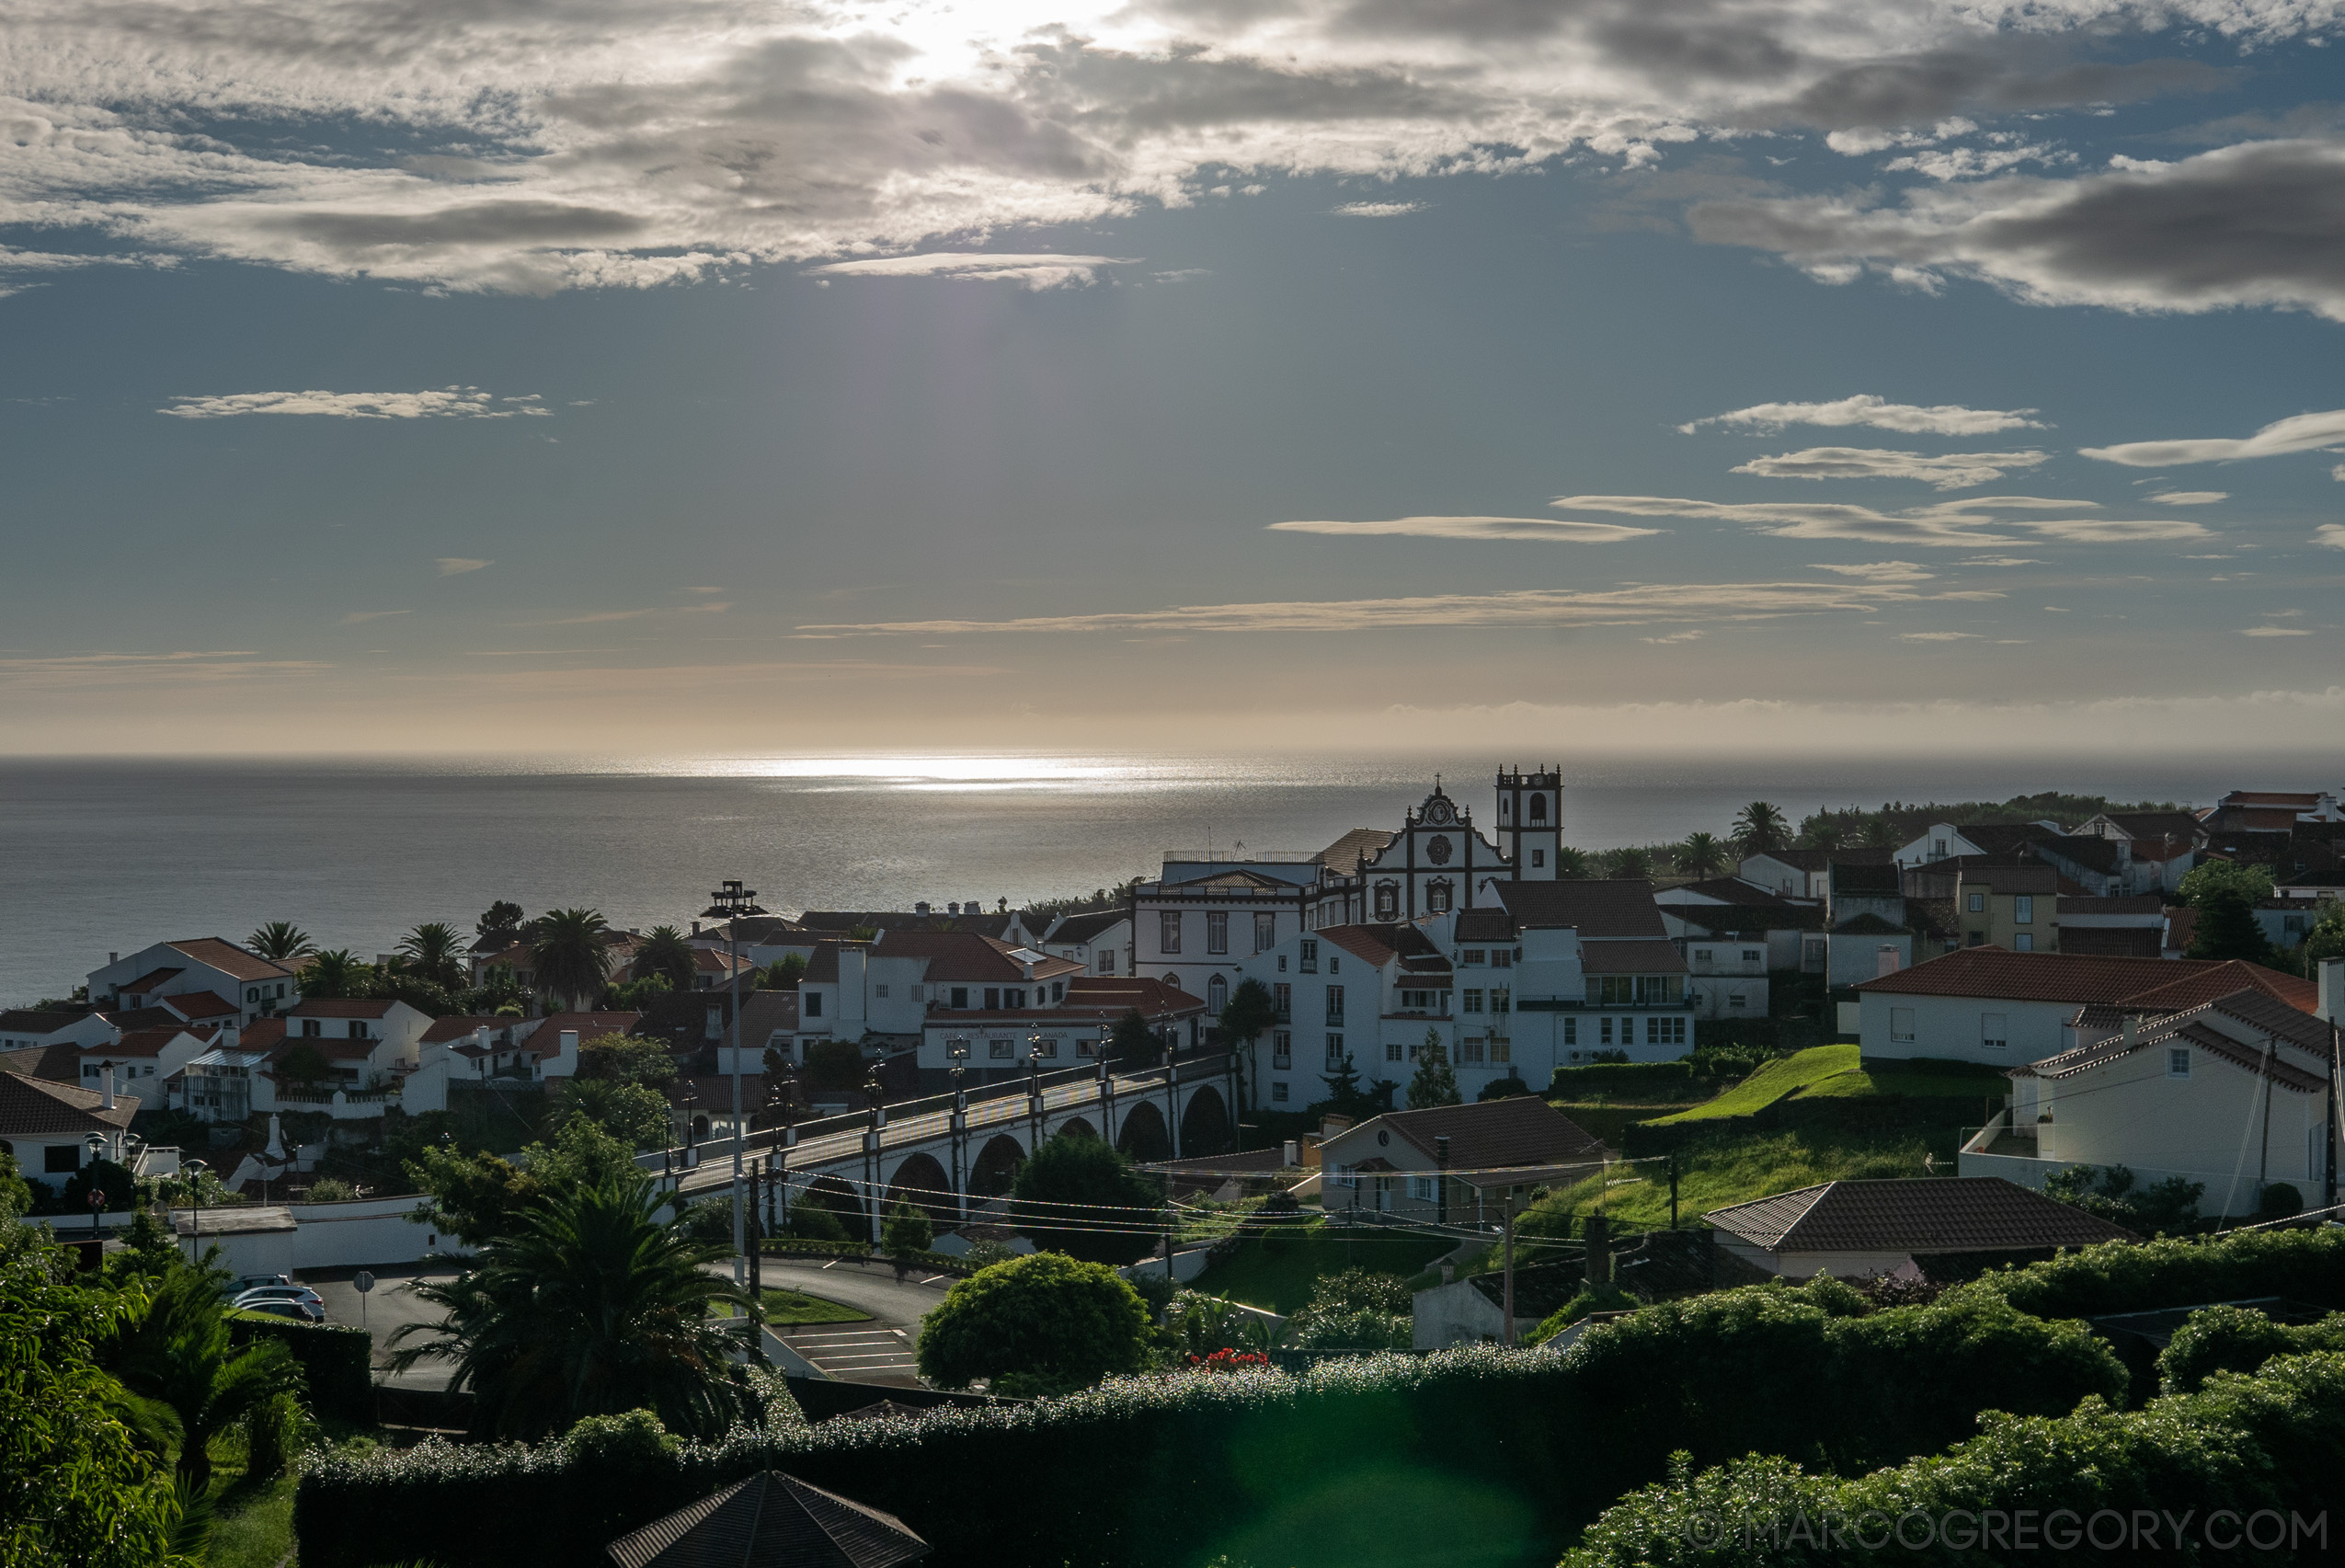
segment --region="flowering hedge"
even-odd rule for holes
[[[2085,1317],[2273,1296],[2345,1309],[2345,1228],[2236,1231],[2218,1237],[2161,1239],[2144,1244],[2110,1242],[2028,1266],[1993,1270],[1962,1289],[1965,1294],[1992,1293],[2022,1311],[2043,1317]]]

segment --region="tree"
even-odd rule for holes
[[[549,1107],[549,1121],[557,1132],[576,1118],[592,1123],[632,1150],[640,1150],[666,1147],[671,1128],[669,1103],[659,1092],[642,1083],[609,1078],[575,1077],[554,1092]]]
[[[781,990],[795,990],[806,973],[806,962],[803,955],[792,951],[778,957],[758,979],[759,989]]]
[[[1608,857],[1610,875],[1616,878],[1630,879],[1650,877],[1653,870],[1652,857],[1648,852],[1638,846],[1628,846],[1614,851]]]
[[[419,924],[399,941],[397,951],[405,956],[409,971],[432,984],[448,989],[462,987],[465,979],[463,960],[463,940],[454,926],[437,921]]]
[[[0,1562],[92,1568],[143,1568],[167,1562],[177,1513],[172,1491],[122,1419],[121,1389],[99,1367],[100,1347],[136,1321],[143,1302],[136,1289],[96,1291],[67,1283],[70,1265],[61,1253],[10,1223],[11,1239],[0,1251]]]
[[[1252,1048],[1261,1034],[1277,1021],[1275,1000],[1263,982],[1250,978],[1241,981],[1230,995],[1217,1022],[1223,1043],[1238,1052],[1251,1066],[1253,1056]],[[1253,1074],[1249,1072],[1249,1093],[1253,1092]]]
[[[1379,1108],[1375,1094],[1362,1087],[1360,1076],[1351,1055],[1347,1051],[1333,1072],[1321,1076],[1328,1092],[1326,1100],[1322,1103],[1325,1109],[1358,1121],[1377,1114]]]
[[[126,1166],[102,1158],[87,1162],[63,1184],[61,1208],[67,1217],[90,1213],[89,1195],[94,1187],[101,1196],[103,1212],[128,1212],[137,1206],[137,1179]]]
[[[477,1014],[498,1014],[509,1006],[517,1012],[525,996],[515,970],[510,965],[498,964],[488,967],[483,973],[480,983],[463,996],[463,1011]]]
[[[214,1437],[253,1415],[279,1395],[298,1393],[304,1388],[302,1369],[285,1345],[274,1338],[256,1340],[240,1349],[232,1347],[225,1306],[213,1276],[207,1269],[177,1268],[156,1287],[134,1329],[126,1336],[120,1351],[120,1381],[132,1391],[166,1406],[177,1423],[179,1447],[177,1471],[190,1491],[200,1494],[211,1479],[210,1444]]]
[[[1733,820],[1732,830],[1735,845],[1744,855],[1783,848],[1789,836],[1789,823],[1780,809],[1769,802],[1755,801],[1745,806]]]
[[[1047,1140],[1019,1169],[1012,1185],[1012,1213],[1017,1229],[1036,1245],[1092,1262],[1127,1265],[1150,1254],[1155,1249],[1161,1215],[1161,1194],[1158,1182],[1138,1171],[1129,1158],[1096,1138],[1062,1133]]]
[[[1590,874],[1587,857],[1584,852],[1568,846],[1558,847],[1555,857],[1556,876],[1560,879],[1575,880],[1587,878]]]
[[[2047,1196],[2144,1235],[2188,1234],[2201,1228],[2198,1208],[2205,1185],[2176,1175],[2137,1190],[2134,1173],[2120,1163],[2103,1169],[2087,1165],[2072,1166],[2048,1174],[2043,1190]]]
[[[515,1231],[491,1239],[464,1276],[414,1287],[414,1293],[444,1313],[439,1322],[406,1324],[392,1336],[391,1366],[403,1371],[428,1356],[447,1355],[456,1365],[450,1387],[475,1394],[475,1433],[533,1441],[564,1433],[583,1417],[649,1410],[670,1430],[707,1438],[723,1434],[749,1407],[726,1364],[758,1310],[744,1291],[704,1267],[729,1252],[726,1243],[694,1241],[659,1224],[654,1217],[666,1201],[650,1182],[635,1173],[613,1173],[598,1182],[557,1188],[520,1216]],[[730,1326],[707,1315],[720,1302],[749,1312]]]
[[[495,1237],[505,1234],[543,1190],[537,1178],[487,1150],[462,1152],[451,1147],[426,1147],[404,1165],[407,1175],[431,1200],[410,1215],[409,1219],[454,1237],[467,1247],[478,1248]]]
[[[1802,847],[1830,851],[1842,848],[1847,835],[1842,820],[1836,813],[1820,812],[1802,823],[1799,837]]]
[[[671,989],[680,991],[692,989],[695,956],[693,947],[675,926],[666,924],[655,926],[635,951],[634,976],[638,980],[656,975],[664,977]]]
[[[347,949],[313,951],[300,972],[299,988],[304,999],[347,999],[362,997],[372,986],[375,977],[373,968]]]
[[[1143,1067],[1156,1064],[1161,1050],[1161,1045],[1152,1029],[1138,1011],[1127,1012],[1113,1027],[1104,1047],[1112,1064],[1128,1067]]]
[[[926,1213],[907,1201],[899,1201],[890,1211],[884,1224],[883,1243],[886,1251],[900,1260],[911,1253],[926,1252],[932,1244],[934,1238],[933,1225]]]
[[[525,918],[524,911],[519,904],[505,900],[495,900],[475,923],[475,936],[484,941],[493,940],[508,944],[518,937]]]
[[[247,936],[246,946],[259,957],[280,963],[312,953],[315,949],[307,933],[290,921],[277,921],[262,925]]]
[[[1408,1091],[1410,1109],[1461,1104],[1461,1098],[1455,1073],[1437,1028],[1429,1028],[1425,1040],[1418,1051],[1418,1064]]]
[[[2196,901],[2196,918],[2186,956],[2193,959],[2240,960],[2268,966],[2274,958],[2272,948],[2255,915],[2254,904],[2236,890],[2226,887],[2206,892]]]
[[[1108,1267],[1045,1251],[983,1269],[955,1285],[924,1321],[916,1354],[921,1376],[940,1387],[962,1388],[979,1379],[994,1380],[1023,1374],[1067,1389],[1090,1386],[1108,1375],[1139,1371],[1146,1363],[1150,1329],[1149,1311],[1131,1285]]]
[[[2232,895],[2243,899],[2250,908],[2273,895],[2274,882],[2266,867],[2222,860],[2210,860],[2198,864],[2182,877],[2177,890],[2185,903],[2202,908],[2207,898],[2219,895]]]
[[[551,910],[539,919],[532,956],[538,990],[576,1008],[600,993],[608,976],[609,950],[603,939],[609,929],[600,911],[579,908]]]
[[[603,994],[602,1004],[608,1011],[646,1012],[661,998],[674,990],[666,974],[653,973],[635,979],[616,983],[607,987]]]
[[[2303,949],[2309,975],[2313,967],[2322,960],[2345,956],[2345,904],[2325,898],[2317,908],[2317,917],[2305,942]]]
[[[1674,859],[1676,869],[1683,874],[1698,879],[1715,876],[1724,870],[1723,852],[1715,835],[1701,830],[1690,834],[1676,850]]]
[[[676,1076],[675,1059],[668,1046],[659,1041],[609,1032],[582,1040],[578,1051],[578,1079],[608,1079],[628,1083],[661,1085],[670,1082]]]
[[[276,1062],[273,1070],[279,1078],[307,1085],[313,1085],[334,1075],[333,1066],[316,1047],[298,1040]]]

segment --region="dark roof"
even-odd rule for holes
[[[2213,1024],[2211,1014],[2222,1014],[2246,1025],[2250,1031],[2283,1040],[2313,1057],[2325,1058],[2328,1048],[2328,1024],[2255,990],[2243,990],[2168,1017],[2140,1030],[2130,1045],[2120,1033],[2013,1070],[2008,1074],[2059,1080],[2150,1047],[2187,1040],[2258,1074],[2266,1070],[2266,1053],[2257,1047],[2235,1038]],[[2268,1073],[2275,1084],[2301,1093],[2321,1093],[2327,1088],[2326,1080],[2273,1056]]]
[[[1788,847],[1770,851],[1756,851],[1742,857],[1745,860],[1765,856],[1799,870],[1810,872],[1823,871],[1832,864],[1893,864],[1895,850],[1888,847],[1855,847],[1828,850]]]
[[[1672,941],[1663,940],[1642,940],[1584,942],[1581,950],[1583,971],[1588,974],[1676,974],[1687,972],[1685,958]]]
[[[1426,973],[1448,973],[1451,967],[1447,957],[1435,947],[1421,929],[1412,924],[1390,922],[1367,922],[1326,927],[1310,933],[1326,940],[1364,961],[1379,967],[1398,958],[1406,971]]]
[[[2159,926],[2099,927],[2063,925],[2058,948],[2065,955],[2133,957],[2153,959],[2161,957],[2165,937],[2162,922]]]
[[[526,1032],[527,1021],[510,1016],[479,1015],[450,1015],[434,1020],[419,1036],[419,1042],[442,1044],[470,1039],[478,1028],[486,1028],[494,1038],[510,1028]]]
[[[1649,879],[1568,879],[1552,882],[1509,881],[1494,884],[1495,891],[1520,929],[1575,928],[1582,939],[1636,938],[1665,940],[1667,936]]]
[[[2317,1006],[2317,988],[2311,982],[2236,960],[2222,962],[2103,956],[2061,953],[2015,953],[1992,944],[1959,950],[1888,975],[1859,982],[1859,990],[1870,992],[2000,998],[2005,1000],[2122,1004],[2129,1009],[2175,1011],[2252,986],[2307,1013]]]
[[[2203,830],[2203,825],[2193,813],[2187,811],[2167,812],[2113,812],[2101,814],[2100,818],[2119,828],[2134,840],[2156,840],[2168,838],[2192,841]]]
[[[1545,1319],[1573,1299],[1585,1285],[1584,1266],[1575,1262],[1517,1265],[1514,1271],[1514,1309],[1516,1319]],[[1504,1275],[1492,1272],[1469,1276],[1468,1283],[1494,1307],[1505,1309]]]
[[[557,1049],[560,1032],[576,1029],[583,1041],[606,1034],[635,1035],[646,1013],[634,1011],[559,1012],[538,1020],[506,1020],[516,1024],[523,1040],[538,1042],[540,1055],[551,1055]],[[678,1003],[704,998],[723,998],[726,991],[673,993],[661,1000]]]
[[[1770,908],[1789,908],[1793,906],[1779,895],[1737,877],[1721,876],[1686,882],[1665,891],[1688,893],[1724,904]]]
[[[894,1516],[812,1486],[777,1471],[765,1471],[609,1543],[608,1555],[619,1568],[887,1568],[926,1556],[932,1548]]]
[[[1385,1113],[1340,1136],[1352,1136],[1367,1127],[1391,1131],[1420,1151],[1428,1161],[1436,1157],[1436,1138],[1449,1139],[1448,1167],[1461,1170],[1546,1166],[1599,1156],[1603,1144],[1539,1097],[1516,1096],[1485,1103]]]
[[[67,1027],[90,1015],[86,1011],[63,1012],[30,1009],[0,1010],[0,1031],[12,1034],[46,1035]]]
[[[1314,858],[1321,864],[1340,874],[1350,875],[1356,872],[1360,862],[1373,859],[1388,846],[1396,835],[1390,831],[1374,829],[1354,829],[1342,835]]]
[[[137,994],[148,993],[184,972],[182,966],[156,968],[136,979],[120,984],[115,988],[118,991]]]
[[[1997,1177],[1836,1181],[1712,1210],[1703,1219],[1721,1229],[1767,1251],[1888,1253],[1982,1251],[2049,1246],[2081,1246],[2138,1238],[2090,1214]]]
[[[2091,836],[2076,836],[2036,841],[2030,846],[2037,858],[2057,864],[2073,865],[2105,874],[2113,874],[2122,868],[2122,861],[2130,853],[2130,843]]]
[[[924,978],[927,982],[1027,983],[1022,962],[1012,956],[1020,945],[970,931],[930,930],[889,930],[867,949],[873,957],[928,959]],[[806,983],[838,983],[840,942],[827,940],[816,946],[802,979]],[[1035,962],[1034,979],[1050,979],[1074,974],[1083,967],[1078,961],[1045,955]]]
[[[1087,944],[1128,917],[1121,909],[1073,914],[1065,917],[1047,939],[1053,944]]]
[[[1692,927],[1721,933],[1755,933],[1774,930],[1823,930],[1825,912],[1820,905],[1786,902],[1779,907],[1710,905],[1665,905],[1668,914]]]
[[[114,1041],[84,1046],[79,1048],[84,1056],[125,1058],[158,1055],[165,1047],[184,1036],[191,1036],[202,1041],[217,1037],[216,1026],[186,1024],[174,1021],[171,1024],[125,1033]]]
[[[1903,889],[1902,872],[1893,862],[1853,863],[1840,859],[1836,852],[1829,869],[1829,888],[1835,895],[1870,896],[1901,896]]]
[[[1893,935],[1910,934],[1910,928],[1892,921],[1869,911],[1844,921],[1829,928],[1834,934],[1860,935]]]
[[[1516,933],[1513,919],[1504,908],[1460,910],[1456,916],[1453,928],[1453,939],[1459,944],[1504,944],[1513,942]]]
[[[798,995],[795,990],[761,990],[745,996],[741,1012],[748,1042],[761,1046],[775,1032],[795,1032],[798,1024]],[[734,1032],[728,1024],[723,1044],[729,1046],[734,1043]]]
[[[18,1047],[0,1052],[0,1070],[59,1082],[78,1084],[80,1078],[80,1047],[70,1042]]]
[[[2056,895],[2060,874],[2049,864],[1988,864],[1964,868],[1960,876],[1960,885],[1966,890],[1976,887],[1999,894]]]
[[[179,994],[158,999],[162,1007],[191,1020],[234,1014],[240,1011],[238,1007],[212,991],[205,990]]]
[[[12,1070],[0,1073],[0,1138],[119,1131],[128,1127],[141,1103],[139,1096],[117,1094],[113,1109],[104,1109],[102,1093],[28,1076]]]
[[[2129,897],[2061,896],[2057,911],[2064,917],[2102,915],[2163,915],[2165,902],[2159,896],[2153,894]]]
[[[286,1010],[282,1016],[346,1019],[378,1019],[386,1017],[391,1008],[397,1003],[392,999],[304,998],[297,1006]]]
[[[2016,850],[2025,845],[2034,845],[2054,841],[2065,843],[2070,841],[2057,830],[2033,822],[2012,824],[1974,824],[1959,826],[1956,830],[1967,841],[1989,854]],[[2106,844],[2110,841],[2093,841]]]

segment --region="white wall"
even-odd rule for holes
[[[2045,1002],[1864,991],[1860,997],[1860,1053],[1867,1058],[1927,1058],[2014,1065],[2041,1060],[2068,1048],[2073,1044],[2063,1022],[2081,1005],[2074,1001]],[[1991,1050],[1983,1046],[1985,1016],[1993,1013],[2004,1015],[2008,1044],[2002,1050]],[[1916,1037],[1909,1043],[1893,1038],[1893,1009],[1912,1009]]]
[[[288,1205],[299,1227],[292,1236],[291,1257],[293,1269],[365,1266],[418,1262],[429,1255],[469,1255],[470,1250],[433,1226],[415,1224],[405,1218],[426,1201],[421,1196],[408,1195],[339,1202]]]

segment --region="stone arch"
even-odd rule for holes
[[[1181,1120],[1180,1146],[1184,1157],[1222,1153],[1235,1146],[1227,1104],[1220,1091],[1212,1084],[1201,1084],[1191,1093]]]
[[[810,1204],[829,1210],[841,1223],[850,1239],[859,1240],[868,1232],[869,1216],[862,1195],[853,1185],[836,1175],[821,1174],[805,1185],[797,1186],[790,1196],[793,1207]]]
[[[1132,1103],[1123,1116],[1116,1147],[1138,1161],[1146,1162],[1171,1159],[1172,1152],[1164,1116],[1151,1100],[1140,1099]]]
[[[990,1197],[1008,1193],[1025,1157],[1024,1149],[1018,1139],[1009,1134],[997,1134],[985,1144],[972,1162],[969,1174],[969,1191],[972,1197]]]
[[[1072,1116],[1055,1128],[1054,1136],[1077,1136],[1097,1139],[1100,1136],[1096,1127],[1087,1119],[1081,1116]]]
[[[887,1190],[884,1211],[891,1214],[898,1204],[906,1201],[926,1213],[933,1223],[942,1228],[958,1223],[958,1203],[946,1171],[933,1156],[919,1151],[904,1159],[896,1168]]]

